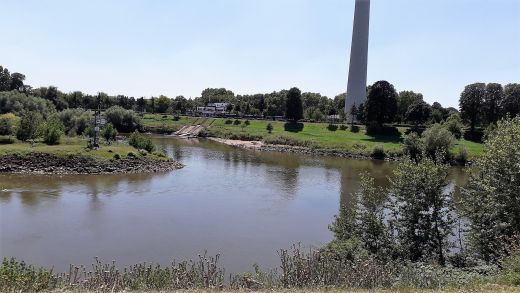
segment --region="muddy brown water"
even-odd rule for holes
[[[207,250],[209,255],[219,253],[227,272],[249,270],[255,262],[262,268],[273,268],[279,265],[277,250],[299,242],[306,247],[318,247],[333,239],[328,227],[341,204],[350,204],[351,194],[359,188],[359,173],[367,172],[374,176],[377,184],[385,186],[395,164],[381,161],[306,156],[245,150],[230,147],[206,140],[183,140],[165,137],[155,137],[154,142],[170,156],[186,165],[183,169],[157,174],[85,175],[63,176],[23,175],[0,175],[0,257],[16,257],[32,264],[55,268],[58,272],[67,269],[70,263],[90,265],[96,255],[106,261],[115,260],[121,266],[142,262],[152,262],[167,264],[172,260],[190,259]],[[461,169],[453,168],[451,178],[458,184],[463,184],[467,177]]]

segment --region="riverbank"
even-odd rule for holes
[[[402,154],[403,140],[408,127],[398,127],[399,135],[378,135],[370,136],[365,134],[365,127],[361,124],[356,131],[351,131],[349,125],[336,125],[331,127],[328,123],[314,123],[308,122],[295,124],[288,124],[283,121],[256,120],[198,117],[190,117],[184,116],[176,118],[170,115],[146,114],[142,120],[147,131],[154,133],[164,134],[171,133],[186,125],[202,125],[206,129],[200,134],[202,136],[243,141],[260,141],[267,142],[273,149],[309,153],[320,153],[333,156],[364,158],[370,158],[375,148],[383,149],[387,158],[399,158]],[[483,144],[470,141],[460,138],[455,144],[451,151],[454,155],[462,148],[467,150],[469,160],[481,155],[485,149]],[[290,145],[303,148],[286,148],[287,141],[291,141]],[[270,133],[267,129],[268,123],[273,127]]]
[[[373,158],[383,159],[387,161],[397,161],[401,157],[395,156],[378,157],[367,155],[369,154],[354,153],[338,150],[330,150],[314,148],[302,146],[297,146],[278,144],[269,144],[262,141],[250,141],[231,139],[227,139],[215,137],[207,137],[207,139],[230,146],[245,149],[257,151],[282,152],[283,153],[292,153],[309,155],[328,156],[357,159],[375,159]]]
[[[62,144],[50,146],[40,143],[33,144],[18,142],[12,144],[0,145],[0,173],[37,174],[106,174],[129,173],[142,173],[165,172],[181,168],[184,166],[161,153],[147,153],[121,143],[114,143],[110,145],[103,145],[98,149],[92,150],[87,148],[85,142],[78,138],[66,138]]]

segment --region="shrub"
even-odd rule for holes
[[[451,114],[447,119],[443,124],[443,125],[456,139],[460,139],[462,137],[463,129],[463,125],[462,120],[459,114]]]
[[[444,154],[445,158],[449,155],[449,151],[454,143],[454,138],[452,134],[445,128],[439,124],[434,124],[423,132],[422,138],[426,155],[431,158],[435,159],[437,154]]]
[[[460,163],[463,164],[467,163],[468,159],[468,153],[466,147],[462,146],[460,146],[457,155],[455,156],[455,160]]]
[[[113,106],[106,110],[105,115],[108,122],[112,123],[115,128],[120,132],[127,132],[125,133],[131,132],[135,130],[142,130],[142,123],[139,117],[135,112],[131,110],[127,110],[119,106]]]
[[[85,111],[82,109],[66,109],[58,113],[58,116],[64,126],[64,132],[69,135],[77,134],[78,135],[82,135],[88,127],[93,116],[92,111]]]
[[[225,124],[229,124],[228,125],[233,123],[233,121],[229,119],[228,118],[225,122]]]
[[[22,116],[23,112],[32,111],[37,112],[44,117],[46,117],[51,113],[56,112],[55,107],[52,102],[39,97],[29,96],[23,93],[20,93],[16,91],[10,91],[8,92],[0,92],[0,114],[8,113],[12,113],[18,116]]]
[[[344,131],[348,128],[347,125],[343,124],[341,124],[339,128],[341,128],[339,129]]]
[[[100,134],[107,142],[109,144],[112,142],[110,141],[114,141],[117,135],[117,131],[113,126],[111,123],[107,123],[102,129]]]
[[[60,143],[61,136],[64,134],[64,130],[63,124],[56,115],[50,116],[45,126],[44,135],[44,142],[47,144],[52,145],[56,145]]]
[[[136,154],[133,152],[128,152],[127,156],[130,157],[136,157]]]
[[[233,123],[234,125],[238,125],[241,124],[241,121],[237,119],[235,119]]]
[[[469,181],[462,190],[462,195],[464,211],[464,215],[469,219],[470,231],[469,235],[470,245],[483,259],[489,262],[495,262],[507,243],[504,238],[508,238],[520,234],[520,180],[520,115],[513,119],[505,119],[498,122],[496,132],[485,142],[486,152],[476,158],[470,169]]]
[[[129,136],[128,141],[129,144],[137,149],[143,149],[149,152],[153,152],[155,148],[150,138],[147,137],[141,134],[136,130]]]
[[[272,133],[273,127],[271,123],[268,123],[266,127],[266,130],[269,132],[267,133]]]
[[[165,156],[167,155],[163,152],[160,152],[156,151],[152,153],[155,154],[153,155],[163,158],[167,157]]]
[[[350,131],[353,133],[358,133],[360,131],[360,127],[356,125],[351,125],[350,127]]]
[[[403,147],[403,153],[408,156],[412,159],[416,161],[420,159],[424,149],[422,141],[417,133],[413,132],[412,132],[406,136],[404,140]]]
[[[0,135],[5,135],[10,136],[15,134],[19,123],[20,118],[11,113],[6,113],[8,114],[4,114],[0,115]]]
[[[247,126],[251,125],[250,124],[250,121],[248,120],[247,120],[243,123]]]
[[[379,145],[376,145],[373,149],[371,153],[371,157],[377,159],[384,159],[386,156],[385,150],[384,150],[383,146]]]
[[[327,129],[330,131],[337,131],[338,127],[337,125],[333,124],[328,124]]]
[[[120,154],[116,153],[116,155],[115,153],[113,157],[115,157],[113,158],[117,160],[121,159],[121,158]]]
[[[44,129],[43,125],[44,123],[42,115],[40,113],[33,111],[28,111],[23,114],[20,121],[20,125],[17,131],[16,136],[18,140],[25,141],[30,140],[34,141],[36,138],[40,137]]]
[[[141,156],[146,156],[147,155],[147,151],[143,149],[139,149],[138,151]]]

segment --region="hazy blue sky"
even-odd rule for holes
[[[297,86],[303,91],[319,92],[330,97],[346,90],[354,4],[354,0],[201,0],[168,1],[48,0],[18,1],[0,0],[0,64],[27,75],[27,82],[34,86],[54,85],[64,91],[80,90],[90,93],[101,91],[138,97],[164,94],[171,97],[179,95],[195,97],[206,87],[224,87],[241,94],[273,91]],[[398,91],[407,89],[422,92],[428,102],[438,101],[447,106],[456,106],[459,95],[465,84],[476,82],[520,82],[520,0],[371,0],[368,83],[383,79],[392,82]]]

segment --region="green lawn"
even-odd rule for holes
[[[32,147],[31,144],[18,141],[12,144],[0,144],[0,156],[14,154],[23,155],[33,153],[42,153],[51,154],[59,156],[78,155],[89,156],[98,159],[105,160],[112,159],[117,153],[122,158],[127,157],[129,152],[131,152],[139,156],[139,152],[131,146],[120,143],[114,143],[111,145],[106,145],[102,144],[100,148],[96,150],[91,150],[87,148],[87,140],[79,138],[62,137],[61,143],[58,145],[48,145],[41,142],[36,142]],[[154,154],[147,154],[148,157],[160,159],[166,159]]]
[[[406,128],[400,127],[401,136],[370,136],[366,135],[364,126],[360,126],[360,130],[356,133],[352,132],[348,129],[342,131],[338,126],[337,130],[328,130],[328,123],[303,123],[302,129],[288,128],[285,122],[281,121],[253,120],[249,120],[250,124],[246,126],[243,119],[239,120],[240,124],[233,123],[235,119],[215,118],[179,117],[179,120],[174,120],[170,114],[165,118],[161,115],[146,114],[143,118],[144,125],[148,130],[152,131],[158,128],[176,130],[187,124],[200,124],[205,126],[209,135],[220,137],[228,137],[233,134],[236,137],[247,137],[259,139],[267,139],[280,136],[307,142],[318,148],[325,149],[330,149],[365,154],[370,153],[375,146],[380,145],[384,148],[387,153],[394,154],[401,154],[402,142]],[[484,148],[483,144],[473,142],[462,139],[458,141],[452,150],[455,154],[462,145],[466,148],[470,157],[478,156],[482,153]],[[272,123],[273,129],[270,135],[266,129],[268,123]]]

